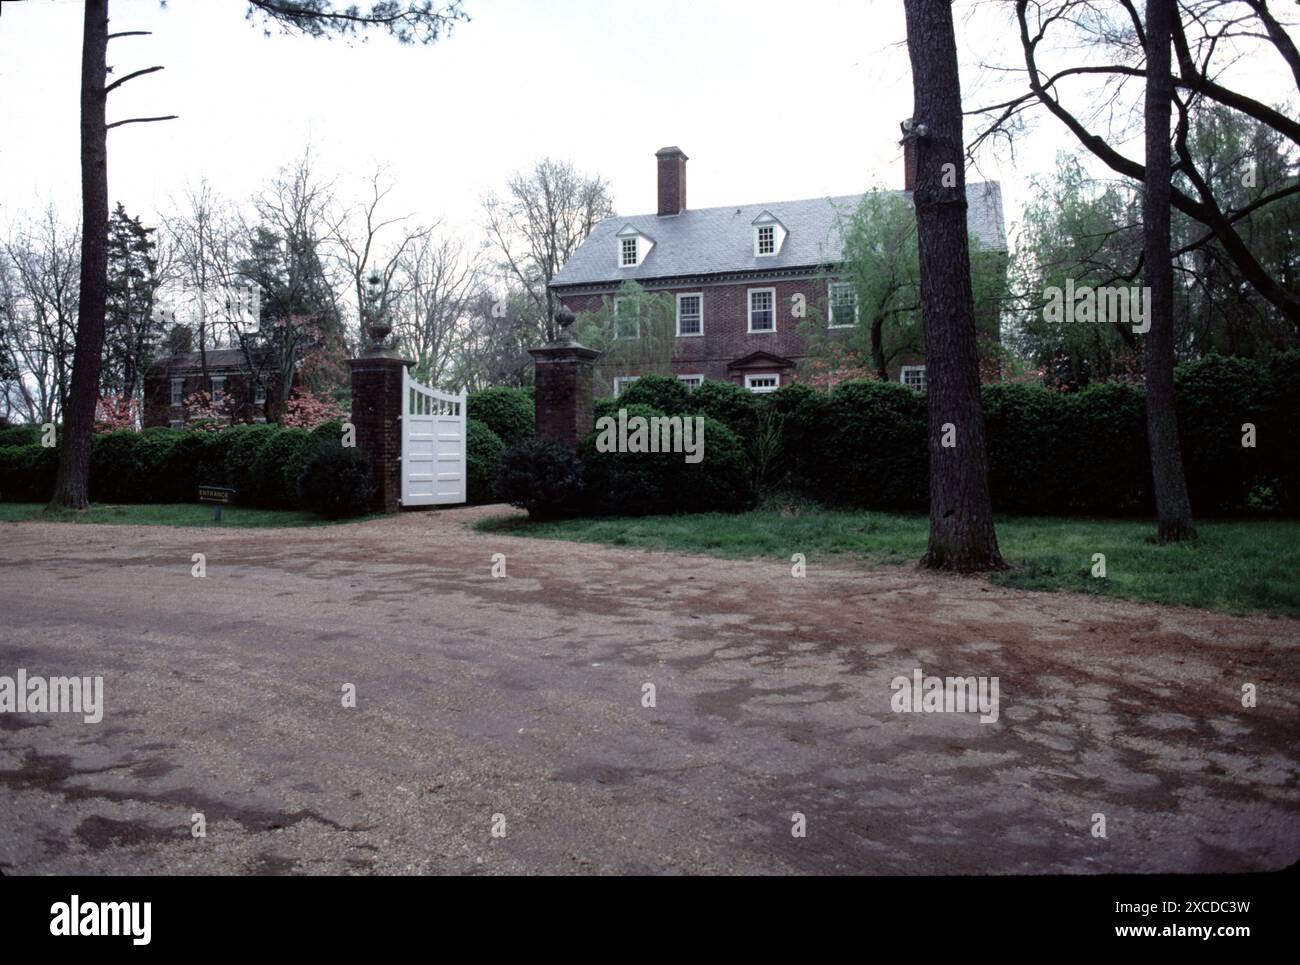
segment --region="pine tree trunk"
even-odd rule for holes
[[[64,412],[57,479],[50,508],[84,510],[89,506],[88,494],[90,453],[102,360],[106,304],[108,231],[106,92],[106,56],[108,37],[107,0],[86,0],[83,33],[81,96],[81,155],[83,210],[82,215],[83,233],[80,280],[79,314],[70,397]]]
[[[1151,294],[1145,365],[1147,427],[1156,505],[1159,541],[1165,544],[1196,537],[1182,462],[1174,398],[1173,275],[1171,255],[1170,185],[1171,173],[1170,136],[1172,87],[1170,59],[1171,29],[1176,0],[1146,0],[1147,77],[1145,100],[1145,133],[1146,163],[1143,203],[1144,276]]]
[[[913,195],[917,217],[922,321],[925,345],[928,404],[930,531],[928,548],[920,564],[930,568],[969,571],[1004,568],[994,527],[988,481],[978,353],[968,248],[960,87],[951,6],[949,0],[905,0],[909,54],[913,71],[914,123],[926,129],[917,139],[918,166]]]

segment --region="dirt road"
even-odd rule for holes
[[[1279,868],[1300,858],[1300,623],[1289,619],[1239,618],[1061,594],[1031,594],[911,570],[811,566],[801,580],[781,561],[732,561],[476,534],[469,522],[499,508],[438,511],[325,529],[220,531],[24,523],[0,525],[0,675],[103,675],[105,709],[99,724],[68,714],[0,714],[0,871],[7,873],[809,872],[932,873],[1227,871]],[[998,677],[998,721],[982,724],[977,713],[895,713],[891,680],[923,674]],[[192,577],[192,553],[206,554],[206,577]],[[1241,706],[1245,683],[1257,686],[1257,707]],[[492,577],[493,553],[505,554],[506,577]],[[346,684],[355,687],[356,707],[343,707]],[[201,812],[207,837],[190,833]]]

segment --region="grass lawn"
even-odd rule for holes
[[[0,522],[13,522],[29,520],[80,523],[155,525],[186,527],[244,528],[259,527],[295,527],[325,525],[332,523],[313,513],[299,510],[275,510],[235,507],[224,507],[222,522],[213,521],[211,505],[200,504],[132,504],[128,505],[94,504],[84,513],[68,512],[44,513],[44,503],[0,503]]]
[[[988,576],[996,584],[1028,590],[1066,590],[1170,604],[1184,604],[1236,613],[1265,612],[1300,617],[1300,521],[1198,521],[1199,539],[1192,545],[1160,546],[1151,541],[1155,520],[1116,520],[1050,517],[1010,517],[997,520],[999,547],[1012,570]],[[908,565],[919,559],[927,544],[928,520],[926,516],[803,509],[796,511],[755,511],[739,515],[709,514],[628,518],[582,519],[537,523],[515,517],[490,517],[477,524],[481,531],[731,557],[768,557],[789,560],[793,553],[803,553],[809,561],[836,558],[837,562]],[[1092,578],[1092,555],[1105,554],[1106,579]]]

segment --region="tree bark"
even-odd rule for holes
[[[1004,568],[998,548],[989,494],[977,340],[968,249],[960,82],[950,0],[905,0],[908,46],[913,75],[915,136],[918,159],[917,177],[913,194],[917,220],[922,321],[927,365],[930,523],[929,545],[920,565],[930,568],[970,571]]]
[[[108,238],[107,136],[106,117],[106,57],[108,37],[108,0],[86,0],[83,33],[81,96],[81,150],[83,225],[78,323],[69,406],[65,407],[56,485],[49,509],[87,509],[90,453],[102,360],[106,305]]]
[[[1147,74],[1144,111],[1146,160],[1143,199],[1144,274],[1151,294],[1150,321],[1145,357],[1146,408],[1149,447],[1155,495],[1159,542],[1166,543],[1196,538],[1182,462],[1174,399],[1173,272],[1171,254],[1171,151],[1170,146],[1172,93],[1171,64],[1171,32],[1176,0],[1146,0]]]

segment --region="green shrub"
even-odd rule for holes
[[[225,454],[225,484],[236,489],[235,499],[240,505],[260,506],[274,503],[280,487],[280,482],[273,473],[264,475],[258,471],[260,456],[280,431],[279,426],[264,424],[237,425],[224,431],[232,436]]]
[[[467,399],[467,416],[481,422],[492,431],[507,445],[534,434],[535,423],[534,404],[531,395],[524,390],[511,388],[493,388],[469,393]]]
[[[496,482],[501,456],[506,447],[498,435],[485,424],[473,418],[468,418],[466,425],[466,459],[467,501],[471,503],[493,502],[496,498]]]
[[[1300,512],[1300,349],[1274,355],[1268,362],[1260,401],[1262,414],[1256,429],[1256,448],[1259,454],[1261,476],[1265,478],[1279,509],[1290,512]]]
[[[566,447],[554,442],[532,438],[521,440],[504,450],[500,457],[496,486],[498,497],[514,506],[527,510],[532,518],[551,519],[574,515],[581,511],[583,505],[584,483],[583,467],[577,456]]]
[[[691,401],[691,394],[684,383],[675,376],[655,375],[648,375],[637,378],[617,399],[622,406],[645,405],[668,415],[679,415],[687,412]]]
[[[600,452],[596,444],[601,434],[598,428],[581,445],[580,456],[583,467],[587,505],[594,514],[627,516],[656,514],[673,511],[670,501],[671,481],[676,466],[684,457],[679,453]],[[665,414],[644,405],[625,406],[627,421],[639,416],[648,420]]]
[[[671,510],[679,512],[741,512],[752,508],[756,500],[755,476],[749,459],[739,438],[719,421],[710,417],[703,417],[703,435],[702,460],[697,463],[686,463],[682,454],[670,454],[673,471],[669,480]],[[645,458],[658,458],[652,455]]]
[[[1042,386],[1021,384],[991,384],[983,387],[982,395],[985,421],[991,495],[994,511],[1032,513],[1057,511],[1069,499],[1067,489],[1056,483],[1069,475],[1063,470],[1077,453],[1063,430],[1064,405],[1060,394]]]
[[[836,504],[895,510],[923,510],[928,504],[928,450],[926,436],[926,397],[897,383],[877,381],[855,381],[840,384],[815,411],[821,422],[805,440],[805,450],[801,457],[802,485],[808,495]]]
[[[341,443],[344,429],[344,420],[331,420],[320,424],[309,431],[313,439],[320,439],[328,442]]]
[[[1242,507],[1261,471],[1260,448],[1242,447],[1242,424],[1249,423],[1260,426],[1264,413],[1262,406],[1266,380],[1264,365],[1242,358],[1228,358],[1212,354],[1202,359],[1181,364],[1175,369],[1175,398],[1180,438],[1186,441],[1182,447],[1183,463],[1194,513],[1213,513]]]
[[[41,430],[40,425],[18,425],[0,429],[0,447],[35,445],[40,444]]]
[[[1057,513],[1120,514],[1150,511],[1153,505],[1149,454],[1147,449],[1144,395],[1139,389],[1126,383],[1096,383],[1079,392],[1062,395],[1060,420],[1063,455],[1054,470],[1043,478],[1042,485],[1054,493],[1048,504]],[[1006,507],[1003,511],[1015,511],[1019,507]]]
[[[125,494],[120,502],[142,502],[173,503],[193,500],[196,496],[196,489],[191,478],[177,475],[174,471],[173,452],[187,433],[165,427],[152,427],[137,434],[132,454],[134,492]]]
[[[142,501],[141,484],[149,485],[150,481],[143,478],[136,463],[136,443],[138,434],[132,430],[119,430],[97,435],[92,437],[89,477],[89,497],[93,502],[118,503]]]
[[[759,396],[733,383],[719,380],[704,380],[690,395],[689,413],[713,417],[729,428],[748,447],[752,446],[757,431]]]
[[[361,515],[369,510],[374,491],[369,461],[365,454],[356,447],[343,447],[340,443],[321,440],[317,444],[298,483],[299,498],[304,507],[327,518],[339,518]]]
[[[297,482],[305,470],[317,442],[310,431],[299,428],[281,428],[256,452],[252,469],[253,476],[258,480],[258,497],[261,504],[273,508],[286,508],[298,505]]]
[[[22,502],[47,502],[52,496],[57,473],[58,459],[58,449],[54,447],[44,447],[37,444],[0,446],[0,500]]]

